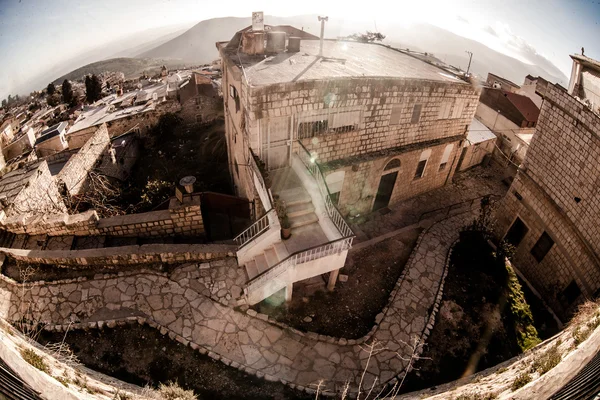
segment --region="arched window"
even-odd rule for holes
[[[391,159],[386,165],[384,169],[384,171],[401,168],[400,167],[401,165],[401,163],[399,159]]]

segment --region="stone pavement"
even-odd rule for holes
[[[282,382],[311,392],[322,379],[327,391],[340,391],[348,381],[352,391],[358,391],[363,371],[368,364],[362,386],[368,388],[376,378],[378,384],[392,381],[403,373],[407,365],[397,354],[407,358],[413,352],[408,344],[415,338],[425,340],[432,328],[441,297],[448,253],[460,230],[474,215],[466,213],[435,224],[424,231],[391,295],[389,304],[376,318],[377,324],[367,336],[358,340],[349,340],[302,332],[270,322],[267,317],[250,309],[243,313],[219,302],[235,289],[238,277],[232,272],[225,287],[206,287],[212,279],[199,271],[224,267],[218,260],[205,264],[189,264],[169,274],[145,270],[55,282],[37,282],[21,285],[4,276],[0,279],[0,317],[15,322],[23,317],[49,324],[50,329],[115,326],[117,320],[133,319],[159,329],[174,339],[227,364],[268,380]],[[379,351],[370,358],[365,346],[377,340]]]
[[[487,167],[477,167],[455,175],[452,183],[439,188],[389,206],[390,211],[384,214],[380,212],[374,212],[351,221],[353,230],[357,233],[356,243],[367,240],[418,222],[421,215],[430,211],[446,207],[461,202],[489,194],[503,196],[509,188],[502,183],[503,169],[493,163]]]

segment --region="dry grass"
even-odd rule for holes
[[[44,357],[38,354],[33,350],[28,348],[26,349],[22,348],[20,351],[22,358],[27,362],[38,369],[48,374],[50,371],[49,367]]]
[[[529,372],[523,372],[516,377],[511,386],[511,390],[515,391],[519,389],[527,384],[532,381],[532,377]]]
[[[186,390],[182,388],[175,382],[168,382],[166,385],[161,383],[158,389],[158,392],[163,400],[198,400],[194,393],[190,390]]]
[[[559,364],[562,358],[562,354],[560,353],[559,348],[561,341],[559,341],[544,352],[539,352],[534,358],[531,368],[532,372],[537,372],[542,375],[549,371],[557,365]]]
[[[577,346],[586,340],[591,334],[600,324],[600,311],[599,309],[600,305],[598,301],[587,301],[579,306],[578,310],[572,319],[569,325],[572,329],[572,336],[574,341],[574,345]]]

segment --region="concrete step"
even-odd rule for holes
[[[264,253],[267,263],[270,269],[272,267],[279,262],[279,260],[276,251],[274,247],[269,247],[271,248],[266,249]]]
[[[283,242],[279,242],[274,245],[274,248],[277,254],[279,261],[283,260],[289,256],[289,253]]]
[[[314,213],[311,213],[289,218],[290,226],[293,229],[305,226],[314,223],[318,222],[318,218],[316,214]]]
[[[258,269],[258,273],[260,274],[269,269],[269,266],[266,258],[264,254],[264,253],[254,257],[254,260]]]
[[[289,207],[300,204],[309,203],[313,201],[307,191],[304,188],[300,187],[298,188],[290,189],[282,191],[278,193],[279,197],[284,201],[287,207]]]
[[[287,207],[287,214],[289,218],[300,216],[314,212],[315,208],[312,203],[312,202],[308,203],[303,203],[290,206]]]
[[[248,279],[251,280],[259,274],[258,267],[257,269],[256,262],[252,260],[245,264],[246,272],[248,276]]]

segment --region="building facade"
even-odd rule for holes
[[[257,222],[239,237],[238,262],[246,267],[250,281],[245,291],[249,304],[259,301],[283,287],[286,299],[290,298],[294,282],[328,273],[328,287],[332,290],[354,236],[344,219],[387,207],[391,204],[441,186],[451,181],[466,134],[476,109],[479,94],[470,84],[447,72],[399,50],[376,44],[322,40],[290,26],[240,30],[229,42],[217,43],[223,66],[222,84],[230,171],[236,194],[257,202]],[[293,238],[282,243],[279,234],[279,224],[270,217],[281,219],[281,227],[289,220]],[[288,207],[282,210],[278,203],[282,200]]]
[[[538,79],[537,92],[543,99],[542,107],[536,130],[524,161],[497,212],[499,236],[516,246],[514,261],[517,267],[545,298],[548,303],[561,318],[568,318],[583,299],[596,297],[600,288],[600,194],[598,190],[600,171],[598,160],[600,156],[600,116],[563,88]]]

